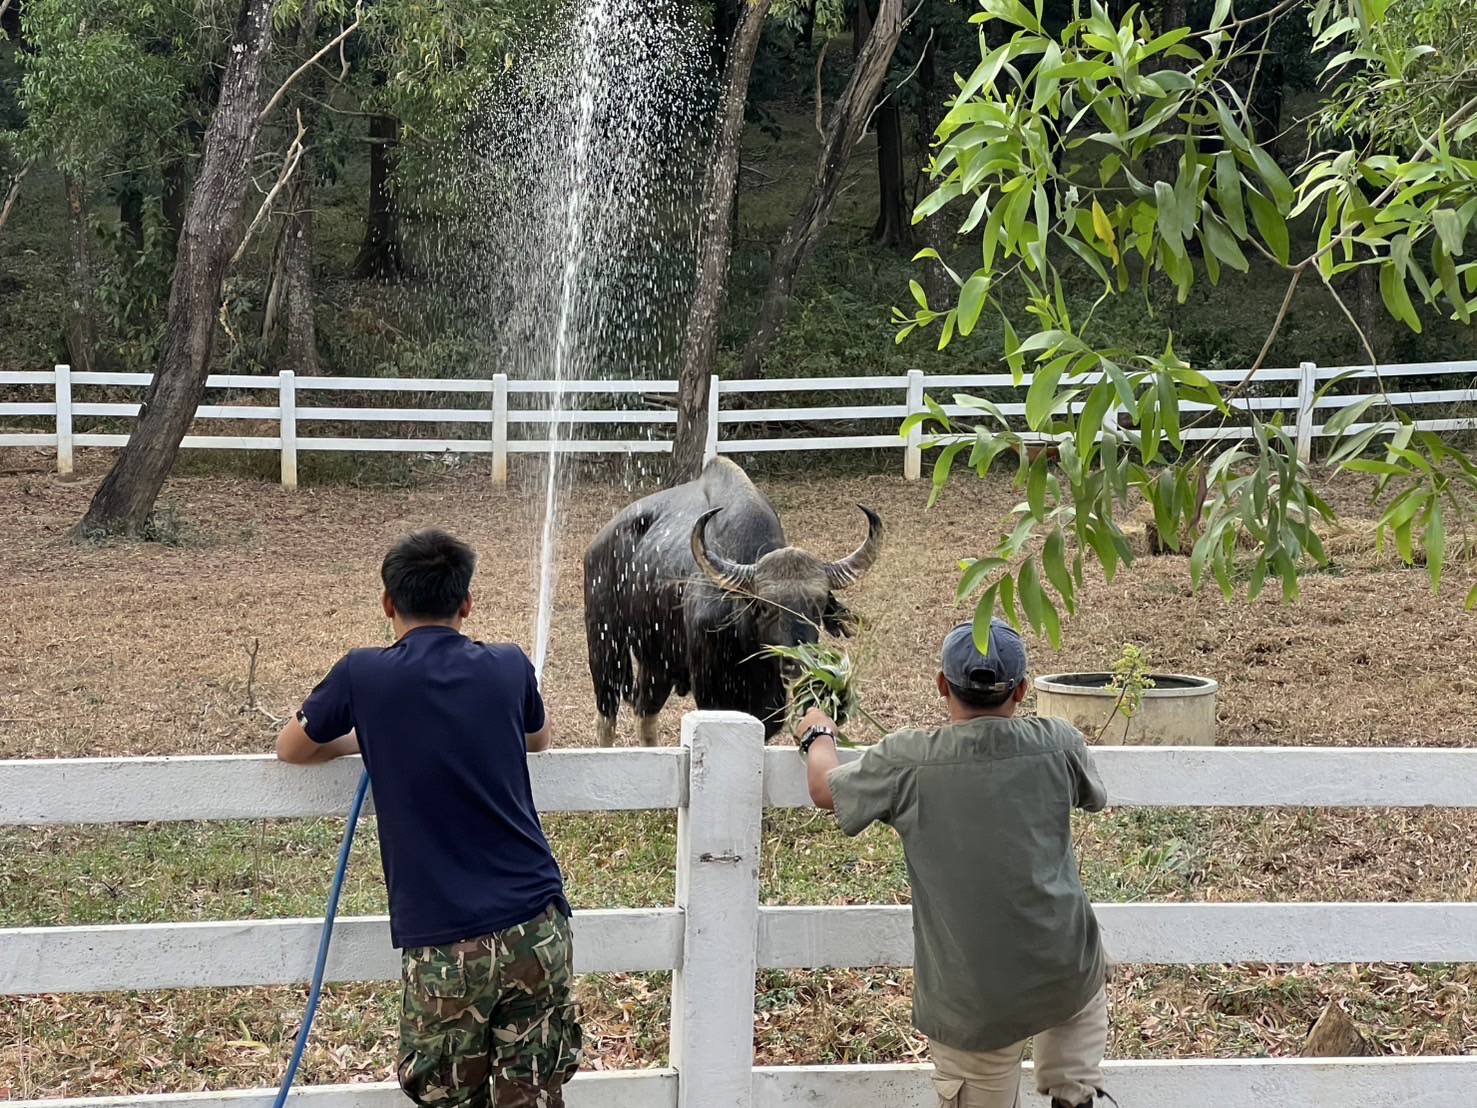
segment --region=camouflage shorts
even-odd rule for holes
[[[580,1066],[582,1035],[573,998],[572,949],[569,921],[553,905],[533,921],[490,935],[443,946],[407,949],[404,953],[404,985],[398,1078],[406,1094],[418,1105],[512,1108],[564,1108],[562,1086]]]

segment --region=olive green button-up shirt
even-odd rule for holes
[[[915,947],[914,1024],[927,1037],[961,1051],[997,1050],[1064,1023],[1085,1008],[1104,983],[1105,963],[1097,921],[1082,887],[1072,846],[1071,809],[1102,810],[1107,796],[1082,736],[1069,724],[1056,719],[984,717],[930,731],[898,731],[830,775],[829,781],[842,831],[854,837],[877,820],[893,826],[901,837],[912,886]]]

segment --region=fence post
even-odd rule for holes
[[[295,379],[294,371],[284,370],[279,372],[279,427],[280,449],[280,479],[283,489],[295,490],[298,484]]]
[[[496,373],[493,378],[492,449],[493,450],[492,479],[495,485],[506,485],[508,464],[508,377],[506,373]]]
[[[54,390],[57,457],[57,473],[61,476],[70,476],[74,469],[74,441],[70,365],[56,365]]]
[[[704,464],[718,456],[719,433],[720,377],[715,374],[710,377],[710,388],[708,400],[708,420]]]
[[[1297,423],[1296,428],[1296,444],[1298,460],[1305,463],[1311,461],[1312,448],[1314,409],[1313,404],[1317,389],[1317,366],[1314,362],[1306,361],[1300,364]]]
[[[921,448],[922,430],[920,425],[909,430],[905,451],[904,468],[905,479],[912,481],[920,479],[922,456]],[[908,372],[906,407],[908,417],[924,411],[924,372],[915,369]]]
[[[752,1074],[764,743],[763,725],[751,717],[734,712],[695,712],[683,717],[682,744],[689,754],[689,799],[678,811],[676,901],[684,916],[683,962],[673,977],[670,1056],[678,1075],[677,1108],[750,1108]]]

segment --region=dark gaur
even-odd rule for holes
[[[868,538],[848,557],[830,563],[787,543],[776,509],[733,461],[718,459],[708,463],[699,479],[649,496],[623,509],[593,540],[585,555],[586,629],[602,744],[612,744],[621,700],[634,706],[643,743],[656,742],[656,716],[672,693],[692,694],[699,708],[742,711],[762,719],[770,736],[782,726],[787,705],[781,665],[763,649],[816,641],[822,630],[849,635],[853,618],[835,594],[855,584],[875,564],[883,543],[883,526],[875,511],[862,507],[868,522]]]

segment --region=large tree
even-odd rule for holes
[[[1327,562],[1318,526],[1334,518],[1282,421],[1239,412],[1251,425],[1239,442],[1203,454],[1190,451],[1180,414],[1189,400],[1209,407],[1197,421],[1226,419],[1234,396],[1254,386],[1286,321],[1300,282],[1320,282],[1378,363],[1335,278],[1363,267],[1375,271],[1386,310],[1415,331],[1423,326],[1416,300],[1469,326],[1477,294],[1477,62],[1465,3],[1425,0],[1395,9],[1375,0],[1322,0],[1313,7],[1287,3],[1239,16],[1234,0],[1218,0],[1206,27],[1149,27],[1131,10],[1116,21],[1099,5],[1054,32],[1018,0],[982,0],[982,18],[1009,34],[984,53],[939,127],[934,190],[917,215],[964,208],[962,231],[983,227],[982,262],[936,307],[915,281],[916,308],[896,314],[901,336],[939,325],[941,344],[972,333],[986,309],[1002,316],[1003,358],[1018,379],[1033,364],[1024,406],[1029,435],[1053,438],[1056,450],[1036,450],[986,398],[957,398],[980,416],[976,424],[935,408],[914,420],[937,432],[936,492],[961,457],[982,476],[1000,456],[1015,458],[1025,495],[993,548],[967,563],[958,594],[976,597],[979,639],[997,610],[1058,640],[1060,609],[1075,610],[1088,558],[1097,558],[1109,576],[1133,555],[1120,520],[1145,501],[1166,544],[1190,552],[1193,581],[1214,577],[1228,597],[1242,587],[1253,598],[1270,579],[1293,598],[1302,568]],[[1376,477],[1380,531],[1408,563],[1420,556],[1437,588],[1446,563],[1446,534],[1472,526],[1477,462],[1413,420],[1384,392],[1368,399],[1342,398],[1322,427],[1337,439],[1329,459],[1337,469]],[[1283,282],[1280,307],[1266,319],[1266,341],[1238,387],[1224,392],[1176,354],[1169,333],[1145,334],[1126,347],[1104,341],[1097,311],[1071,312],[1062,291],[1073,267],[1098,281],[1101,303],[1128,292],[1131,280],[1168,283],[1183,301],[1196,281],[1250,270],[1250,254],[1264,260],[1260,278]],[[1308,19],[1327,58],[1326,93],[1363,117],[1377,101],[1386,120],[1365,145],[1317,141],[1290,177],[1257,140],[1252,109],[1225,77],[1279,19]],[[1443,10],[1456,18],[1403,38],[1397,31]],[[1305,215],[1318,229],[1312,242],[1299,243],[1295,220]],[[1173,165],[1172,177],[1153,181],[1144,168]],[[1098,155],[1057,161],[1056,148]]]
[[[77,532],[83,536],[118,532],[142,534],[202,396],[212,356],[223,285],[230,262],[241,240],[250,174],[266,104],[262,75],[272,45],[274,0],[241,0],[217,105],[205,138],[199,174],[186,210],[173,272],[164,339],[154,376],[129,440],[99,487]]]

